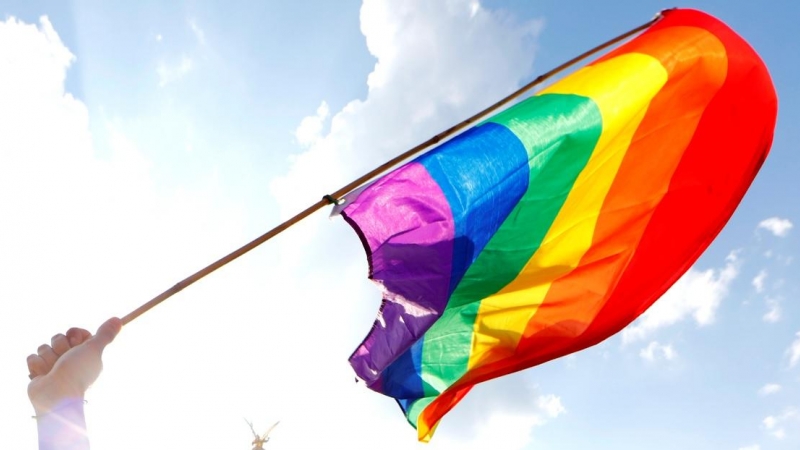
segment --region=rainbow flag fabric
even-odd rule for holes
[[[369,256],[370,277],[383,288],[383,300],[372,330],[350,358],[352,367],[371,389],[396,399],[423,442],[431,437],[440,419],[477,383],[537,365],[599,343],[624,328],[653,304],[698,258],[730,218],[769,152],[776,120],[777,96],[765,65],[750,46],[723,23],[699,10],[667,10],[661,20],[637,37],[531,97],[498,114],[347,197],[342,214],[360,236]]]

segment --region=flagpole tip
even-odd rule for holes
[[[654,15],[653,19],[654,21],[661,20],[665,15],[671,11],[678,9],[677,7],[673,7],[669,8],[663,9]]]

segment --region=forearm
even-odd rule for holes
[[[86,429],[84,411],[84,401],[81,397],[61,401],[48,411],[36,415],[38,428],[39,450],[86,450],[90,448]]]

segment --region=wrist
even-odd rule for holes
[[[53,410],[77,402],[82,406],[84,399],[84,392],[72,388],[68,383],[62,383],[57,379],[53,379],[46,375],[47,379],[44,378],[35,380],[29,385],[28,392],[29,398],[37,416],[42,416],[47,414]]]
[[[88,438],[86,434],[86,429],[83,398],[66,398],[51,406],[47,412],[36,416],[39,440],[40,450],[83,450],[88,449]]]

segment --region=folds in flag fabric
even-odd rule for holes
[[[477,383],[534,366],[596,344],[619,331],[650,307],[696,260],[728,221],[769,152],[776,119],[777,97],[767,69],[751,47],[723,23],[703,12],[679,9],[665,12],[663,19],[636,38],[558,82],[392,172],[348,198],[342,213],[361,238],[369,256],[370,277],[383,287],[383,302],[372,330],[350,358],[351,365],[370,388],[396,399],[422,440],[429,440],[439,420]]]

